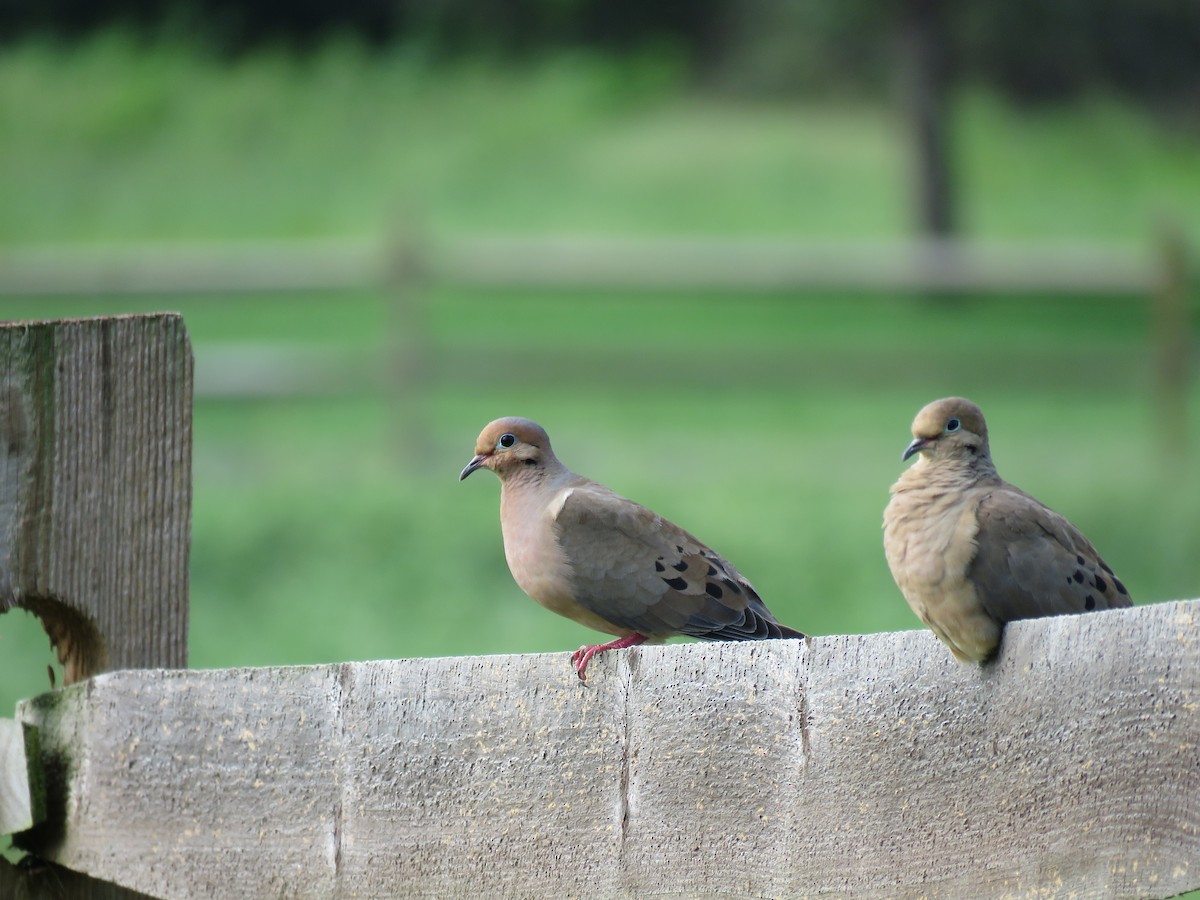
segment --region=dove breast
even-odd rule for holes
[[[922,484],[902,477],[885,512],[885,554],[898,586],[916,615],[947,645],[959,661],[982,660],[988,656],[1000,641],[1001,625],[985,609],[968,574],[974,561],[978,529],[977,510],[983,494],[979,492],[951,492],[938,485]]]
[[[501,523],[506,560],[515,581],[525,593],[545,608],[595,630],[619,636],[634,634],[633,629],[622,628],[580,604],[576,597],[576,577],[574,568],[559,539],[557,520],[566,501],[584,480],[574,475],[567,483],[552,490],[548,504],[544,495],[531,491],[503,490],[501,498]]]

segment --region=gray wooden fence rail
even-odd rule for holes
[[[83,559],[101,589],[84,605],[62,586],[54,601],[78,613],[61,617],[60,646],[89,642],[83,681],[21,703],[17,723],[0,727],[0,823],[21,822],[17,841],[41,861],[21,869],[0,861],[0,892],[34,898],[225,897],[564,896],[1075,896],[1166,897],[1200,886],[1200,600],[1010,625],[999,660],[983,668],[958,665],[927,631],[743,644],[697,644],[639,648],[601,658],[585,687],[574,677],[563,654],[369,662],[305,667],[188,671],[154,648],[175,647],[186,584],[153,581],[156,604],[129,601],[141,584],[106,578],[126,565],[120,553]],[[31,431],[39,452],[0,473],[23,515],[10,521],[0,573],[17,585],[16,606],[37,593],[38,578],[84,592],[92,580],[53,582],[54,567],[19,569],[17,560],[53,561],[68,573],[79,530],[69,526],[76,505],[97,528],[131,535],[140,573],[186,556],[187,531],[161,527],[183,511],[188,477],[178,423],[190,415],[188,346],[177,316],[31,325],[0,373],[22,397],[31,372],[75,371],[33,395]],[[95,482],[55,509],[46,528],[20,525],[44,507],[29,496],[57,497],[41,466],[74,446],[80,472],[113,455],[130,433],[143,436],[146,459],[175,461],[144,468],[144,489],[121,504],[95,501],[109,489],[122,497],[125,481]],[[164,380],[176,387],[130,408],[119,399]],[[129,394],[114,391],[115,368],[141,360],[128,371]],[[108,672],[117,658],[125,666],[168,666]],[[6,326],[0,336],[12,341],[24,326]]]
[[[401,388],[420,381],[424,321],[422,284],[435,282],[491,288],[655,290],[720,290],[736,292],[804,292],[842,290],[897,293],[1006,294],[1055,293],[1086,297],[1132,297],[1147,304],[1155,350],[1155,398],[1166,424],[1183,435],[1191,349],[1192,285],[1185,237],[1177,227],[1164,223],[1144,249],[1079,242],[985,242],[930,240],[845,242],[747,239],[460,238],[435,240],[410,232],[392,242],[332,241],[219,245],[0,248],[0,296],[240,294],[352,290],[386,287],[395,295],[396,385]],[[245,395],[264,379],[262,360],[245,367],[247,384],[232,383],[241,367],[226,365],[217,389]],[[335,371],[318,380],[302,374],[294,388],[300,392],[352,382],[361,375],[362,365],[355,362],[341,378]],[[291,372],[305,372],[312,358],[282,359],[276,354],[278,374],[265,377],[268,393],[278,393]]]
[[[605,657],[587,687],[574,678],[564,654],[388,661],[287,668],[113,673],[21,704],[19,718],[39,730],[42,758],[51,762],[53,828],[22,843],[61,865],[159,897],[739,896],[1041,896],[1168,897],[1200,884],[1200,601],[1017,624],[1009,630],[1000,661],[984,669],[957,664],[927,632],[820,638],[802,642],[651,647]]]
[[[416,405],[411,395],[424,379],[425,284],[440,283],[487,288],[653,290],[719,290],[744,293],[838,290],[917,294],[1065,294],[1080,297],[1131,297],[1147,305],[1154,351],[1153,399],[1167,433],[1163,447],[1183,448],[1186,440],[1193,322],[1192,278],[1186,239],[1178,227],[1164,222],[1144,249],[1079,242],[982,242],[936,239],[849,242],[747,239],[466,237],[432,240],[410,231],[389,243],[338,240],[249,244],[0,248],[0,296],[254,294],[387,288],[395,298],[389,382],[402,405]],[[222,363],[198,389],[236,396],[325,393],[363,381],[363,362],[314,357],[311,350],[246,357],[227,347]]]
[[[1083,295],[1150,294],[1161,287],[1182,238],[1176,230],[1167,228],[1146,248],[1078,242],[977,242],[950,240],[834,241],[777,239],[460,237],[436,240],[410,236],[389,245],[359,241],[302,241],[273,243],[125,245],[85,248],[66,246],[0,248],[0,296],[78,296],[319,291],[371,288],[397,277],[496,287],[522,287],[768,291],[834,289],[930,292],[1060,292]]]

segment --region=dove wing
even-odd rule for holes
[[[990,492],[978,505],[977,551],[967,573],[984,608],[998,621],[1130,606],[1131,601],[1123,583],[1112,572],[1084,535],[1067,520],[1025,493],[1007,484]]]
[[[654,638],[676,633],[712,640],[739,640],[801,636],[798,632],[779,624],[750,584],[733,565],[684,530],[650,510],[595,483],[573,487],[563,499],[556,516],[555,535],[570,566],[574,596],[579,604],[609,622]]]

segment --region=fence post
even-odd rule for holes
[[[174,314],[1,325],[0,330],[0,612],[21,607],[40,617],[64,666],[66,685],[113,668],[186,667],[191,486],[192,354],[182,318]]]
[[[1156,409],[1162,430],[1163,454],[1170,464],[1177,464],[1187,457],[1188,449],[1188,388],[1191,346],[1190,276],[1186,237],[1176,222],[1167,220],[1160,223],[1157,230],[1156,253],[1157,276],[1152,300],[1153,316],[1153,333],[1156,351],[1155,370]]]
[[[184,323],[177,313],[0,325],[0,613],[19,607],[39,617],[64,667],[66,685],[109,670],[139,668],[181,668],[187,665],[188,567],[190,536],[193,359]],[[0,859],[0,896],[105,900],[139,895],[37,860],[17,866]],[[67,764],[60,758],[41,755],[44,801],[50,819],[66,804]],[[20,835],[19,845],[53,848],[61,837],[43,822]]]

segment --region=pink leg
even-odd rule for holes
[[[643,643],[647,640],[646,636],[637,633],[602,644],[596,645],[584,645],[572,654],[571,663],[581,681],[586,681],[586,669],[589,662],[595,655],[610,650],[623,649]]]

